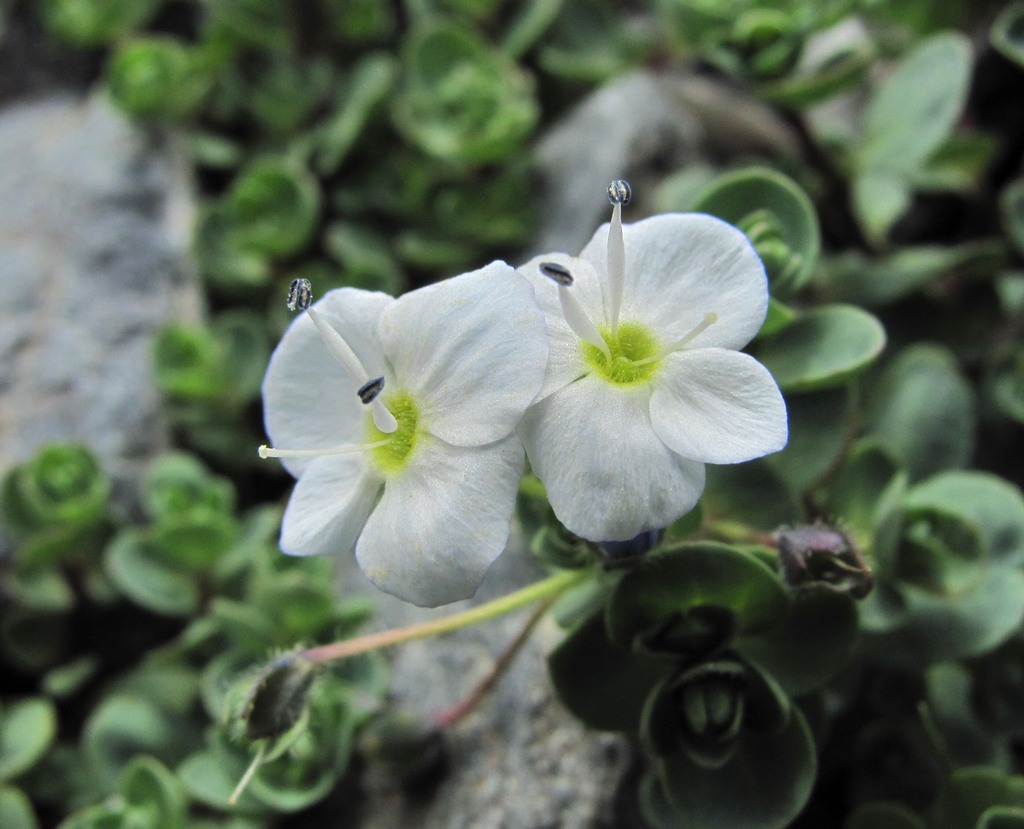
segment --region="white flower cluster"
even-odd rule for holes
[[[433,606],[472,596],[507,540],[525,454],[545,485],[555,515],[570,531],[592,541],[618,541],[666,526],[694,507],[704,488],[704,463],[737,463],[780,450],[789,437],[784,401],[767,369],[740,351],[763,324],[768,300],[766,275],[754,250],[740,230],[707,215],[666,213],[623,227],[620,210],[630,197],[626,182],[612,182],[613,220],[599,229],[577,258],[556,252],[535,258],[517,270],[502,262],[395,297],[345,287],[329,292],[290,325],[271,360],[263,385],[266,430],[277,449],[260,448],[262,457],[276,456],[298,480],[284,515],[281,546],[290,555],[355,552],[363,572],[381,589],[418,605]],[[311,299],[307,283],[295,287],[289,304],[305,308]]]

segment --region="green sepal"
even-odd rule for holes
[[[250,740],[278,737],[288,731],[295,725],[306,710],[307,698],[316,675],[316,666],[295,653],[278,657],[263,669],[253,683],[243,704],[240,716],[245,723],[245,737]]]
[[[556,693],[569,710],[587,725],[602,730],[638,733],[644,704],[653,687],[673,669],[673,661],[619,649],[608,639],[603,612],[597,612],[584,621],[557,646],[548,657],[548,668]]]
[[[787,599],[784,589],[770,569],[751,556],[723,544],[706,542],[678,545],[648,556],[622,578],[613,590],[606,611],[609,638],[620,648],[640,653],[659,653],[698,658],[726,645],[734,634],[752,634],[771,626],[785,613]]]

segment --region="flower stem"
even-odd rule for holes
[[[529,638],[534,629],[557,597],[553,596],[548,598],[531,613],[526,623],[510,644],[501,654],[489,672],[462,701],[451,707],[438,712],[434,717],[434,724],[439,728],[447,728],[455,725],[474,710],[493,688],[508,669]]]
[[[302,658],[314,663],[322,663],[445,633],[488,620],[512,611],[539,599],[555,596],[590,575],[590,570],[574,570],[560,572],[540,581],[492,601],[449,616],[400,628],[373,633],[354,639],[341,641],[308,649],[300,654]]]

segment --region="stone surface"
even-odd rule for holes
[[[151,372],[152,341],[157,328],[171,320],[197,319],[200,302],[197,284],[185,257],[191,221],[191,199],[184,170],[163,142],[129,124],[100,97],[56,97],[8,104],[0,113],[0,240],[4,252],[0,260],[0,474],[31,455],[42,443],[75,439],[88,443],[125,494],[147,458],[166,447],[168,438]]]
[[[602,192],[611,180],[625,178],[631,182],[635,200],[623,220],[634,221],[651,211],[644,206],[657,184],[669,173],[692,165],[721,164],[740,156],[752,160],[760,154],[775,156],[795,153],[795,141],[789,130],[770,109],[723,82],[683,71],[667,73],[638,72],[623,76],[593,93],[559,122],[539,142],[537,156],[544,191],[542,229],[533,248],[537,253],[552,251],[578,252],[601,223],[609,220],[610,207]]]
[[[633,759],[629,742],[617,736],[592,732],[573,719],[555,698],[546,671],[545,656],[564,634],[548,617],[537,627],[510,669],[475,711],[444,733],[448,770],[428,793],[412,798],[397,785],[378,778],[369,781],[359,829],[449,829],[456,826],[477,829],[610,829],[640,824],[620,820],[620,785]],[[400,646],[392,652],[391,692],[393,704],[427,722],[468,695],[526,623],[532,611],[528,608],[445,636]],[[375,627],[391,628],[442,616],[508,593],[545,575],[525,551],[522,539],[514,536],[473,600],[431,610],[417,608],[376,592]],[[374,591],[350,561],[341,574],[345,593]],[[636,793],[625,794],[626,808],[630,808]]]

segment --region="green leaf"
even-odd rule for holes
[[[33,810],[31,802],[27,796],[19,789],[7,786],[0,786],[0,825],[6,829],[39,829],[39,824]]]
[[[1017,568],[1024,564],[1024,499],[1019,488],[994,474],[975,470],[947,472],[933,477],[912,488],[907,499],[907,508],[945,510],[963,517],[975,525],[983,538],[985,550],[991,561],[1001,566]]]
[[[990,43],[1004,56],[1024,67],[1024,3],[1016,2],[1003,9],[992,25],[989,34]]]
[[[1006,186],[1000,195],[999,203],[1003,225],[1010,240],[1020,253],[1024,253],[1024,179],[1016,179]],[[1024,11],[1022,11],[1022,19],[1024,19]]]
[[[894,802],[876,801],[860,805],[852,812],[843,824],[843,829],[927,829],[926,824],[919,816],[901,803]]]
[[[560,699],[575,716],[591,727],[603,730],[638,733],[644,702],[652,689],[673,667],[672,661],[633,653],[613,645],[607,635],[603,612],[598,612],[586,620],[563,640],[548,657],[548,667],[553,685]]]
[[[198,612],[200,597],[198,585],[193,575],[168,560],[152,544],[147,534],[141,531],[128,529],[121,532],[107,548],[104,558],[105,572],[125,595],[140,605],[156,613],[174,616],[188,616]]]
[[[144,118],[163,118],[182,121],[195,113],[210,90],[214,80],[213,69],[205,55],[197,49],[170,37],[149,36],[126,41],[118,45],[111,57],[106,69],[107,92],[116,105],[129,115]]]
[[[871,439],[861,439],[851,448],[845,463],[830,483],[826,503],[828,514],[835,517],[847,531],[852,533],[856,542],[864,548],[868,546],[880,517],[878,513],[882,494],[898,474],[899,466],[889,452],[876,441]]]
[[[772,373],[781,389],[786,392],[799,392],[838,386],[865,368],[881,353],[886,341],[885,332],[880,322],[869,313],[853,306],[829,305],[803,313],[792,323],[777,333],[760,341],[755,350],[758,358]]]
[[[228,800],[247,767],[247,759],[235,752],[206,750],[191,755],[177,767],[176,774],[190,797],[214,809],[223,810],[228,809]],[[244,814],[258,814],[268,812],[268,808],[247,789],[239,797],[235,809]]]
[[[847,251],[824,261],[819,280],[834,299],[868,307],[887,305],[929,286],[952,274],[977,275],[987,279],[992,271],[1002,266],[1006,259],[1005,246],[1001,240],[982,240],[951,246],[918,246],[897,251],[879,258],[870,258],[858,251]]]
[[[865,651],[881,662],[906,668],[923,667],[933,662],[979,656],[995,648],[1016,632],[1024,619],[1024,573],[991,567],[988,575],[978,587],[963,595],[944,596],[907,585],[900,585],[895,609],[878,606],[894,598],[886,590],[877,589],[861,604],[862,626],[866,631],[880,631],[869,635],[865,642]]]
[[[865,172],[855,175],[852,183],[851,196],[855,212],[868,238],[877,244],[883,242],[889,229],[908,209],[912,200],[912,191],[909,179],[904,173],[870,168]]]
[[[986,810],[979,819],[975,829],[1024,829],[1024,807],[993,806]]]
[[[409,141],[430,155],[440,159],[475,164],[499,160],[511,154],[534,128],[539,115],[531,77],[507,56],[493,49],[471,30],[454,23],[433,21],[413,29],[403,47],[403,72],[398,93],[393,102],[392,114],[395,125]]]
[[[953,772],[940,790],[931,810],[934,829],[975,829],[977,823],[989,807],[998,805],[1024,808],[1024,777],[1010,776],[994,768],[974,767],[959,769]]]
[[[43,447],[28,461],[10,470],[4,478],[0,500],[5,525],[22,537],[49,527],[94,525],[104,516],[108,505],[112,484],[86,446],[72,443],[53,443]]]
[[[789,441],[783,450],[765,459],[765,463],[797,494],[805,492],[813,484],[838,460],[848,441],[854,412],[853,396],[849,388],[843,387],[801,394],[788,394],[786,404],[789,420]]]
[[[820,250],[820,234],[816,212],[806,193],[790,178],[770,168],[752,167],[725,174],[715,179],[696,200],[692,210],[713,215],[737,226],[747,234],[761,257],[767,271],[772,294],[785,297],[793,294],[806,284],[815,268]]]
[[[704,523],[710,526],[723,522],[738,522],[747,531],[754,528],[770,531],[782,524],[798,521],[803,513],[800,506],[778,475],[763,460],[750,463],[707,467],[705,491],[701,501],[705,517]]]
[[[751,634],[767,628],[781,618],[787,608],[787,596],[776,576],[764,565],[750,556],[726,545],[707,542],[698,544],[679,545],[646,557],[620,580],[613,590],[607,606],[608,633],[611,641],[621,648],[635,651],[701,655],[726,642],[735,634]]]
[[[108,43],[144,24],[160,5],[159,0],[45,0],[41,5],[46,25],[60,37],[72,43],[82,45],[98,45]]]
[[[116,693],[106,697],[92,713],[86,723],[83,732],[83,744],[92,768],[111,789],[115,788],[128,765],[138,754],[154,755],[167,762],[175,762],[187,751],[196,735],[194,727],[186,727],[184,718],[161,709],[151,701],[133,693]]]
[[[31,768],[45,755],[56,735],[57,725],[56,709],[48,699],[32,698],[14,703],[0,713],[0,776],[0,782],[10,781]]]
[[[144,811],[158,829],[187,829],[187,797],[176,777],[157,758],[140,756],[133,759],[125,768],[120,781],[121,792],[127,804]]]
[[[789,696],[798,696],[818,689],[846,666],[858,635],[858,617],[854,602],[849,596],[825,589],[817,589],[798,593],[794,596],[787,613],[780,623],[759,635],[739,638],[735,646],[739,653],[767,671]]]
[[[338,97],[334,112],[319,130],[314,166],[320,175],[329,176],[337,172],[361,136],[372,116],[391,90],[398,70],[394,58],[384,53],[374,53],[363,58],[352,68],[344,89]],[[372,7],[381,8],[375,2]]]
[[[799,813],[810,796],[816,772],[816,753],[811,733],[800,710],[794,708],[787,726],[777,734],[743,733],[737,751],[729,762],[719,769],[702,768],[681,755],[658,761],[656,770],[667,804],[671,807],[677,826],[698,826],[702,829],[735,829],[746,826],[762,829],[784,829]]]
[[[908,174],[916,171],[948,138],[965,104],[971,75],[972,51],[969,40],[959,33],[947,32],[921,41],[905,58],[901,64],[871,98],[865,113],[861,140],[856,157],[858,169]]]
[[[235,242],[241,250],[269,257],[279,257],[295,253],[305,246],[313,234],[321,212],[321,195],[318,181],[302,166],[287,159],[268,156],[253,161],[238,176],[226,198],[225,205],[232,223]]]
[[[886,368],[870,394],[865,421],[865,431],[877,439],[902,462],[913,480],[920,480],[938,472],[967,465],[972,456],[975,442],[976,416],[973,392],[952,354],[939,346],[917,344],[900,352]]]

